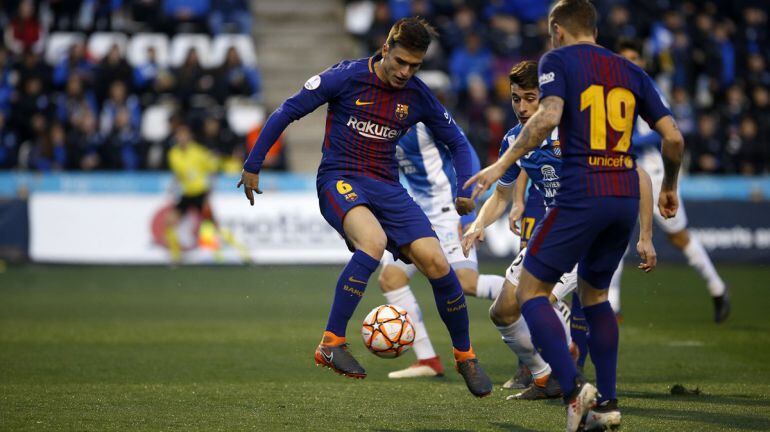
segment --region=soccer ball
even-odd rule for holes
[[[362,333],[364,344],[372,353],[383,358],[395,358],[407,351],[414,341],[415,335],[414,327],[405,310],[397,305],[386,304],[374,308],[366,317],[363,322]]]

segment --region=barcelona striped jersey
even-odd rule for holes
[[[318,181],[335,176],[364,176],[388,183],[398,183],[398,164],[395,156],[396,145],[412,125],[422,121],[434,136],[449,148],[457,176],[458,196],[469,197],[472,189],[460,190],[471,174],[471,159],[468,142],[450,115],[425,84],[416,77],[412,77],[404,88],[396,89],[381,81],[375,72],[375,63],[381,59],[380,54],[369,58],[343,61],[310,78],[299,92],[287,100],[271,115],[244,165],[244,170],[258,173],[268,149],[289,123],[306,115],[324,103],[328,103],[325,131],[322,148],[323,155],[318,173]]]
[[[591,44],[576,44],[553,50],[544,55],[539,64],[540,99],[555,96],[564,100],[564,108],[559,126],[563,162],[559,203],[563,203],[584,197],[611,196],[639,197],[639,185],[632,148],[633,144],[632,135],[638,113],[651,127],[664,116],[671,114],[661,100],[650,77],[640,67],[600,46]]]

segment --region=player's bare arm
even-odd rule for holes
[[[527,122],[511,147],[495,163],[484,169],[472,177],[464,184],[464,188],[475,185],[472,195],[473,199],[482,194],[504,174],[508,167],[530,151],[536,148],[560,122],[564,104],[563,98],[555,96],[548,96],[541,101],[537,111]]]
[[[639,240],[637,244],[637,250],[642,261],[637,267],[645,272],[651,272],[656,266],[656,252],[652,240],[653,202],[652,185],[651,180],[647,172],[637,166],[637,171],[639,176],[640,188],[639,220],[640,228]]]
[[[519,224],[523,215],[526,206],[525,199],[526,189],[529,178],[525,170],[523,168],[519,174],[513,188],[512,194],[513,204],[509,216],[509,227],[513,233],[520,236],[521,234]]]
[[[664,177],[658,202],[660,214],[665,218],[670,218],[675,216],[679,206],[677,194],[678,176],[681,164],[684,147],[684,139],[674,119],[670,116],[665,116],[659,120],[655,125],[655,130],[659,133],[662,138],[662,155],[664,166]]]
[[[244,192],[252,207],[254,204],[254,191],[258,194],[262,194],[262,192],[259,188],[259,173],[253,173],[243,170],[241,178],[237,185],[239,189],[242,184],[244,187]]]
[[[479,211],[475,220],[469,226],[464,235],[461,243],[464,255],[468,257],[469,253],[476,241],[484,241],[484,228],[498,219],[504,212],[511,199],[510,187],[498,184],[492,195],[483,205]]]

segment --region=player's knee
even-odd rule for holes
[[[381,259],[387,245],[387,238],[383,232],[378,235],[376,234],[359,239],[358,238],[355,242],[356,249],[363,251],[375,259]]]
[[[682,250],[686,248],[690,241],[689,234],[687,230],[683,230],[675,233],[668,234],[668,239],[677,249]]]
[[[494,302],[491,306],[489,310],[489,315],[490,319],[494,325],[499,326],[509,326],[515,322],[517,318],[511,311],[505,311],[498,302]]]
[[[379,284],[383,292],[390,292],[398,289],[408,284],[408,278],[403,273],[391,266],[387,266],[379,273],[378,280]]]
[[[428,278],[433,279],[441,278],[449,273],[450,267],[448,262],[442,252],[439,249],[439,252],[432,254],[421,261],[421,265],[423,272]]]

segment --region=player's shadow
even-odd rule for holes
[[[514,432],[539,432],[539,431],[527,428],[521,426],[498,422],[489,423],[503,431]]]
[[[711,424],[720,427],[720,429],[738,430],[755,431],[767,431],[768,425],[767,419],[763,418],[719,412],[711,412],[699,410],[678,410],[662,408],[623,407],[623,414],[627,413],[644,417],[669,420],[674,422],[683,421],[694,421]]]
[[[702,403],[709,403],[713,404],[726,405],[759,406],[766,407],[770,405],[770,401],[764,399],[760,399],[755,396],[736,394],[721,394],[681,395],[672,395],[668,393],[658,392],[625,391],[621,393],[621,397],[628,397],[652,400],[671,401],[696,401]]]

